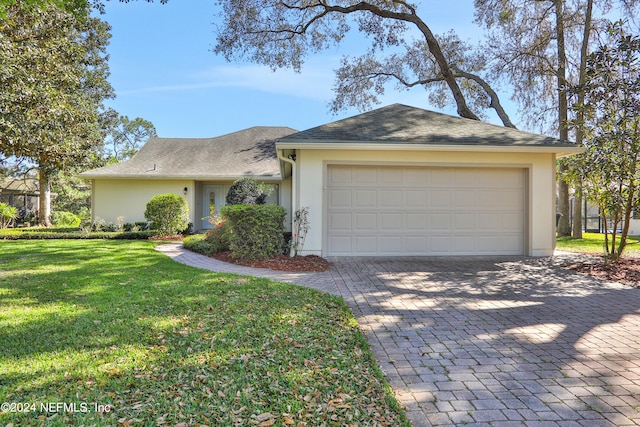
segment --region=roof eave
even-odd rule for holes
[[[161,175],[157,174],[153,175],[145,174],[120,174],[98,175],[82,173],[79,176],[84,179],[134,179],[157,180],[179,180],[202,181],[234,181],[244,177],[248,177],[260,181],[281,181],[282,179],[281,175],[227,175],[223,176],[219,175],[213,176],[176,175]]]
[[[559,157],[564,157],[584,152],[584,147],[563,144],[533,145],[521,145],[457,144],[382,143],[362,142],[313,142],[291,140],[284,142],[280,141],[276,143],[276,149],[301,149],[324,150],[349,150],[364,151],[368,150],[395,151],[416,151],[463,152],[506,152],[529,153],[552,153]]]

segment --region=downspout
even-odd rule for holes
[[[294,214],[296,209],[297,201],[296,196],[297,192],[296,183],[296,164],[294,160],[286,157],[284,157],[284,150],[277,150],[277,155],[279,160],[283,161],[291,165],[291,171],[292,181],[291,185],[292,189],[291,196],[291,211],[290,215],[291,221],[291,227],[292,233],[294,230]],[[290,257],[294,257],[294,249],[292,246],[290,249]],[[283,177],[284,179],[284,172]]]

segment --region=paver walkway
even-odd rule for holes
[[[556,258],[335,258],[330,271],[322,273],[288,273],[234,266],[182,250],[179,244],[167,244],[157,248],[180,262],[212,270],[267,277],[312,287],[341,296],[347,301],[367,336],[374,355],[414,426],[466,425],[499,426],[616,426],[640,425],[640,290],[594,279],[555,266]]]

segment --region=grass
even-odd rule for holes
[[[569,252],[592,253],[604,253],[605,235],[597,233],[583,233],[583,239],[575,239],[571,237],[558,237],[556,248],[559,250]],[[640,236],[628,236],[627,244],[624,255],[632,256],[640,256]]]
[[[45,241],[0,241],[0,402],[9,403],[0,414],[0,425],[142,425],[149,426],[202,424],[220,426],[253,425],[409,425],[378,368],[365,340],[343,300],[308,289],[265,279],[213,273],[181,265],[154,251],[152,243],[143,241],[99,241],[49,240]]]

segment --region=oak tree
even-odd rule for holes
[[[307,55],[319,52],[341,42],[353,27],[371,40],[370,52],[354,60],[345,60],[338,76],[354,75],[350,81],[344,80],[337,88],[338,92],[332,107],[338,109],[350,104],[364,107],[377,100],[370,90],[379,93],[386,79],[392,78],[407,86],[444,83],[453,98],[460,116],[478,120],[478,116],[469,106],[463,88],[473,82],[473,91],[484,91],[489,87],[483,79],[464,64],[456,62],[454,45],[456,40],[437,37],[422,17],[418,5],[403,1],[372,0],[356,2],[343,0],[220,0],[222,23],[218,30],[215,52],[223,55],[228,59],[245,59],[277,69],[286,67],[300,70]],[[507,125],[512,124],[501,107],[496,93],[487,91],[484,96],[499,113]],[[379,61],[379,53],[388,48],[400,53]],[[408,64],[400,70],[401,62],[424,62],[416,67]],[[412,31],[420,36],[418,41],[406,40]],[[412,72],[411,80],[405,79],[407,72]]]

